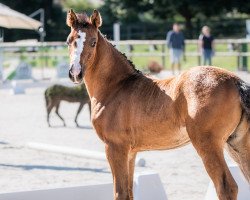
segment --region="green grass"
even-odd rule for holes
[[[15,77],[16,73],[16,70],[13,71],[8,75],[7,80],[11,80]]]
[[[164,65],[165,69],[170,69],[170,61],[168,56],[165,56],[165,63],[163,63],[163,61],[162,57],[155,57],[151,56],[153,57],[132,57],[132,60],[138,69],[146,69],[149,62],[153,60],[158,62]],[[237,57],[232,56],[230,57],[223,57],[215,56],[212,61],[213,61],[212,65],[227,69],[228,70],[235,71],[237,68]],[[188,57],[187,55],[185,63],[182,59],[182,68],[184,69],[188,69],[190,68],[198,65],[198,57]],[[147,53],[149,52],[149,47],[146,45],[136,45],[133,52],[136,53],[142,52]],[[226,44],[218,44],[215,46],[216,52],[226,52],[228,51],[227,46]],[[186,52],[197,52],[198,48],[196,44],[190,44],[186,46]],[[161,52],[162,52],[162,47],[161,45],[157,45],[157,50],[153,51],[154,53]],[[120,47],[121,51],[126,52],[126,48],[122,47]],[[248,58],[248,65],[250,68],[250,58]],[[250,45],[248,49],[250,50]],[[166,51],[168,51],[167,48]]]
[[[30,64],[34,67],[39,67],[43,66],[50,67],[56,67],[56,65],[63,61],[68,62],[68,51],[66,47],[55,50],[54,48],[49,49],[47,48],[44,50],[47,51],[50,56],[50,53],[60,53],[61,57],[53,57],[43,58],[39,57],[35,58],[32,58],[32,55],[24,51],[22,54],[18,53],[5,53],[4,58],[6,60],[11,59],[14,57],[22,58],[22,60]],[[149,57],[137,57],[135,56],[131,58],[135,65],[139,69],[146,69],[149,62],[153,60],[158,62],[164,65],[165,69],[170,69],[170,64],[169,57],[165,55],[165,63],[162,63],[163,60],[162,57],[157,57],[153,56]],[[234,71],[237,69],[237,57],[221,57],[215,56],[213,59],[213,65]],[[132,53],[158,53],[162,52],[162,45],[157,45],[157,49],[151,52],[148,45],[135,45]],[[187,57],[186,62],[182,61],[182,68],[185,69],[198,65],[198,57]],[[215,44],[216,52],[227,52],[228,50],[226,44]],[[197,44],[188,44],[186,47],[186,52],[197,52]],[[128,46],[122,45],[119,47],[121,51],[126,53],[128,50]],[[248,65],[250,68],[250,58],[248,58]],[[248,50],[250,50],[250,45],[248,45]],[[40,51],[36,54],[40,55]]]
[[[237,68],[237,57],[232,57],[234,56],[228,57],[223,57],[215,56],[212,61],[213,61],[212,65],[227,69],[228,70],[235,71]],[[132,57],[132,60],[138,69],[146,69],[149,62],[153,60],[163,64],[163,60],[162,57],[155,57],[151,56],[153,57]],[[182,59],[182,68],[184,69],[188,69],[195,66],[199,65],[198,61],[198,57],[188,57],[187,55],[185,63]],[[142,47],[137,46],[133,52],[149,52],[147,48],[142,45],[139,45]],[[197,52],[197,46],[195,45],[190,45],[186,47],[186,51],[189,52]],[[164,65],[165,69],[170,69],[170,61],[168,56],[165,56],[165,61]],[[221,51],[222,53],[222,51],[226,52],[227,51],[226,47],[222,45],[218,45],[218,48],[216,45],[216,52]],[[250,66],[250,57],[248,60],[248,66]],[[160,47],[159,50],[153,52],[161,52],[161,51]]]

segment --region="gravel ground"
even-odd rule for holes
[[[52,113],[51,121],[53,128],[47,127],[46,118],[45,104],[43,95],[45,88],[43,87],[34,88],[26,89],[26,94],[18,95],[11,95],[8,89],[0,89],[0,172],[1,176],[0,181],[0,193],[38,189],[52,188],[54,187],[83,185],[97,183],[111,182],[112,178],[109,167],[107,162],[65,155],[34,150],[24,147],[29,142],[35,142],[79,148],[100,151],[104,151],[104,146],[92,128],[89,118],[89,114],[87,105],[79,116],[79,122],[82,128],[76,128],[74,122],[74,118],[78,105],[76,104],[62,103],[60,109],[60,113],[66,119],[67,127],[62,127],[62,122]],[[136,167],[136,171],[153,170],[159,173],[169,200],[199,200],[204,198],[209,181],[209,179],[200,159],[192,146],[189,145],[179,149],[166,151],[157,151],[143,152],[138,155],[146,159],[146,167]],[[248,74],[242,73],[241,75],[246,81],[250,76]]]

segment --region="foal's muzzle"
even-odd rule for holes
[[[80,69],[75,69],[73,65],[70,67],[69,73],[69,77],[73,83],[77,84],[82,82],[83,78],[83,71],[80,67]]]

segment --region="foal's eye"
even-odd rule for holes
[[[68,47],[72,46],[71,45],[71,44],[70,40],[68,40],[65,42]]]
[[[91,43],[91,47],[95,47],[96,43],[96,41],[94,41]]]
[[[69,35],[66,41],[66,45],[68,46],[72,46],[71,45],[73,41],[73,38],[70,36]]]

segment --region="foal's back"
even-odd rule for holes
[[[84,84],[74,87],[69,87],[57,84],[54,85],[48,88],[47,89],[45,92],[45,96],[52,100],[53,101],[59,101],[64,100],[70,102],[87,102],[89,99],[87,92],[87,91]]]
[[[218,68],[204,67],[197,67],[183,73],[179,77],[174,77],[164,80],[158,80],[147,77],[141,74],[135,74],[122,81],[117,89],[110,93],[104,101],[105,109],[99,119],[93,122],[98,126],[101,125],[103,134],[108,133],[108,138],[112,140],[118,140],[117,135],[125,131],[131,136],[124,139],[128,142],[136,143],[138,150],[159,149],[166,149],[179,147],[189,142],[189,136],[187,128],[192,130],[197,128],[202,132],[204,128],[212,128],[205,125],[217,127],[221,125],[222,129],[226,127],[229,133],[237,125],[239,113],[241,110],[239,100],[239,94],[235,85],[237,78],[231,73]],[[193,124],[199,124],[196,128]],[[224,124],[232,122],[231,125]],[[230,112],[233,116],[228,115]],[[108,123],[112,120],[112,124]],[[231,119],[226,119],[230,116]]]

